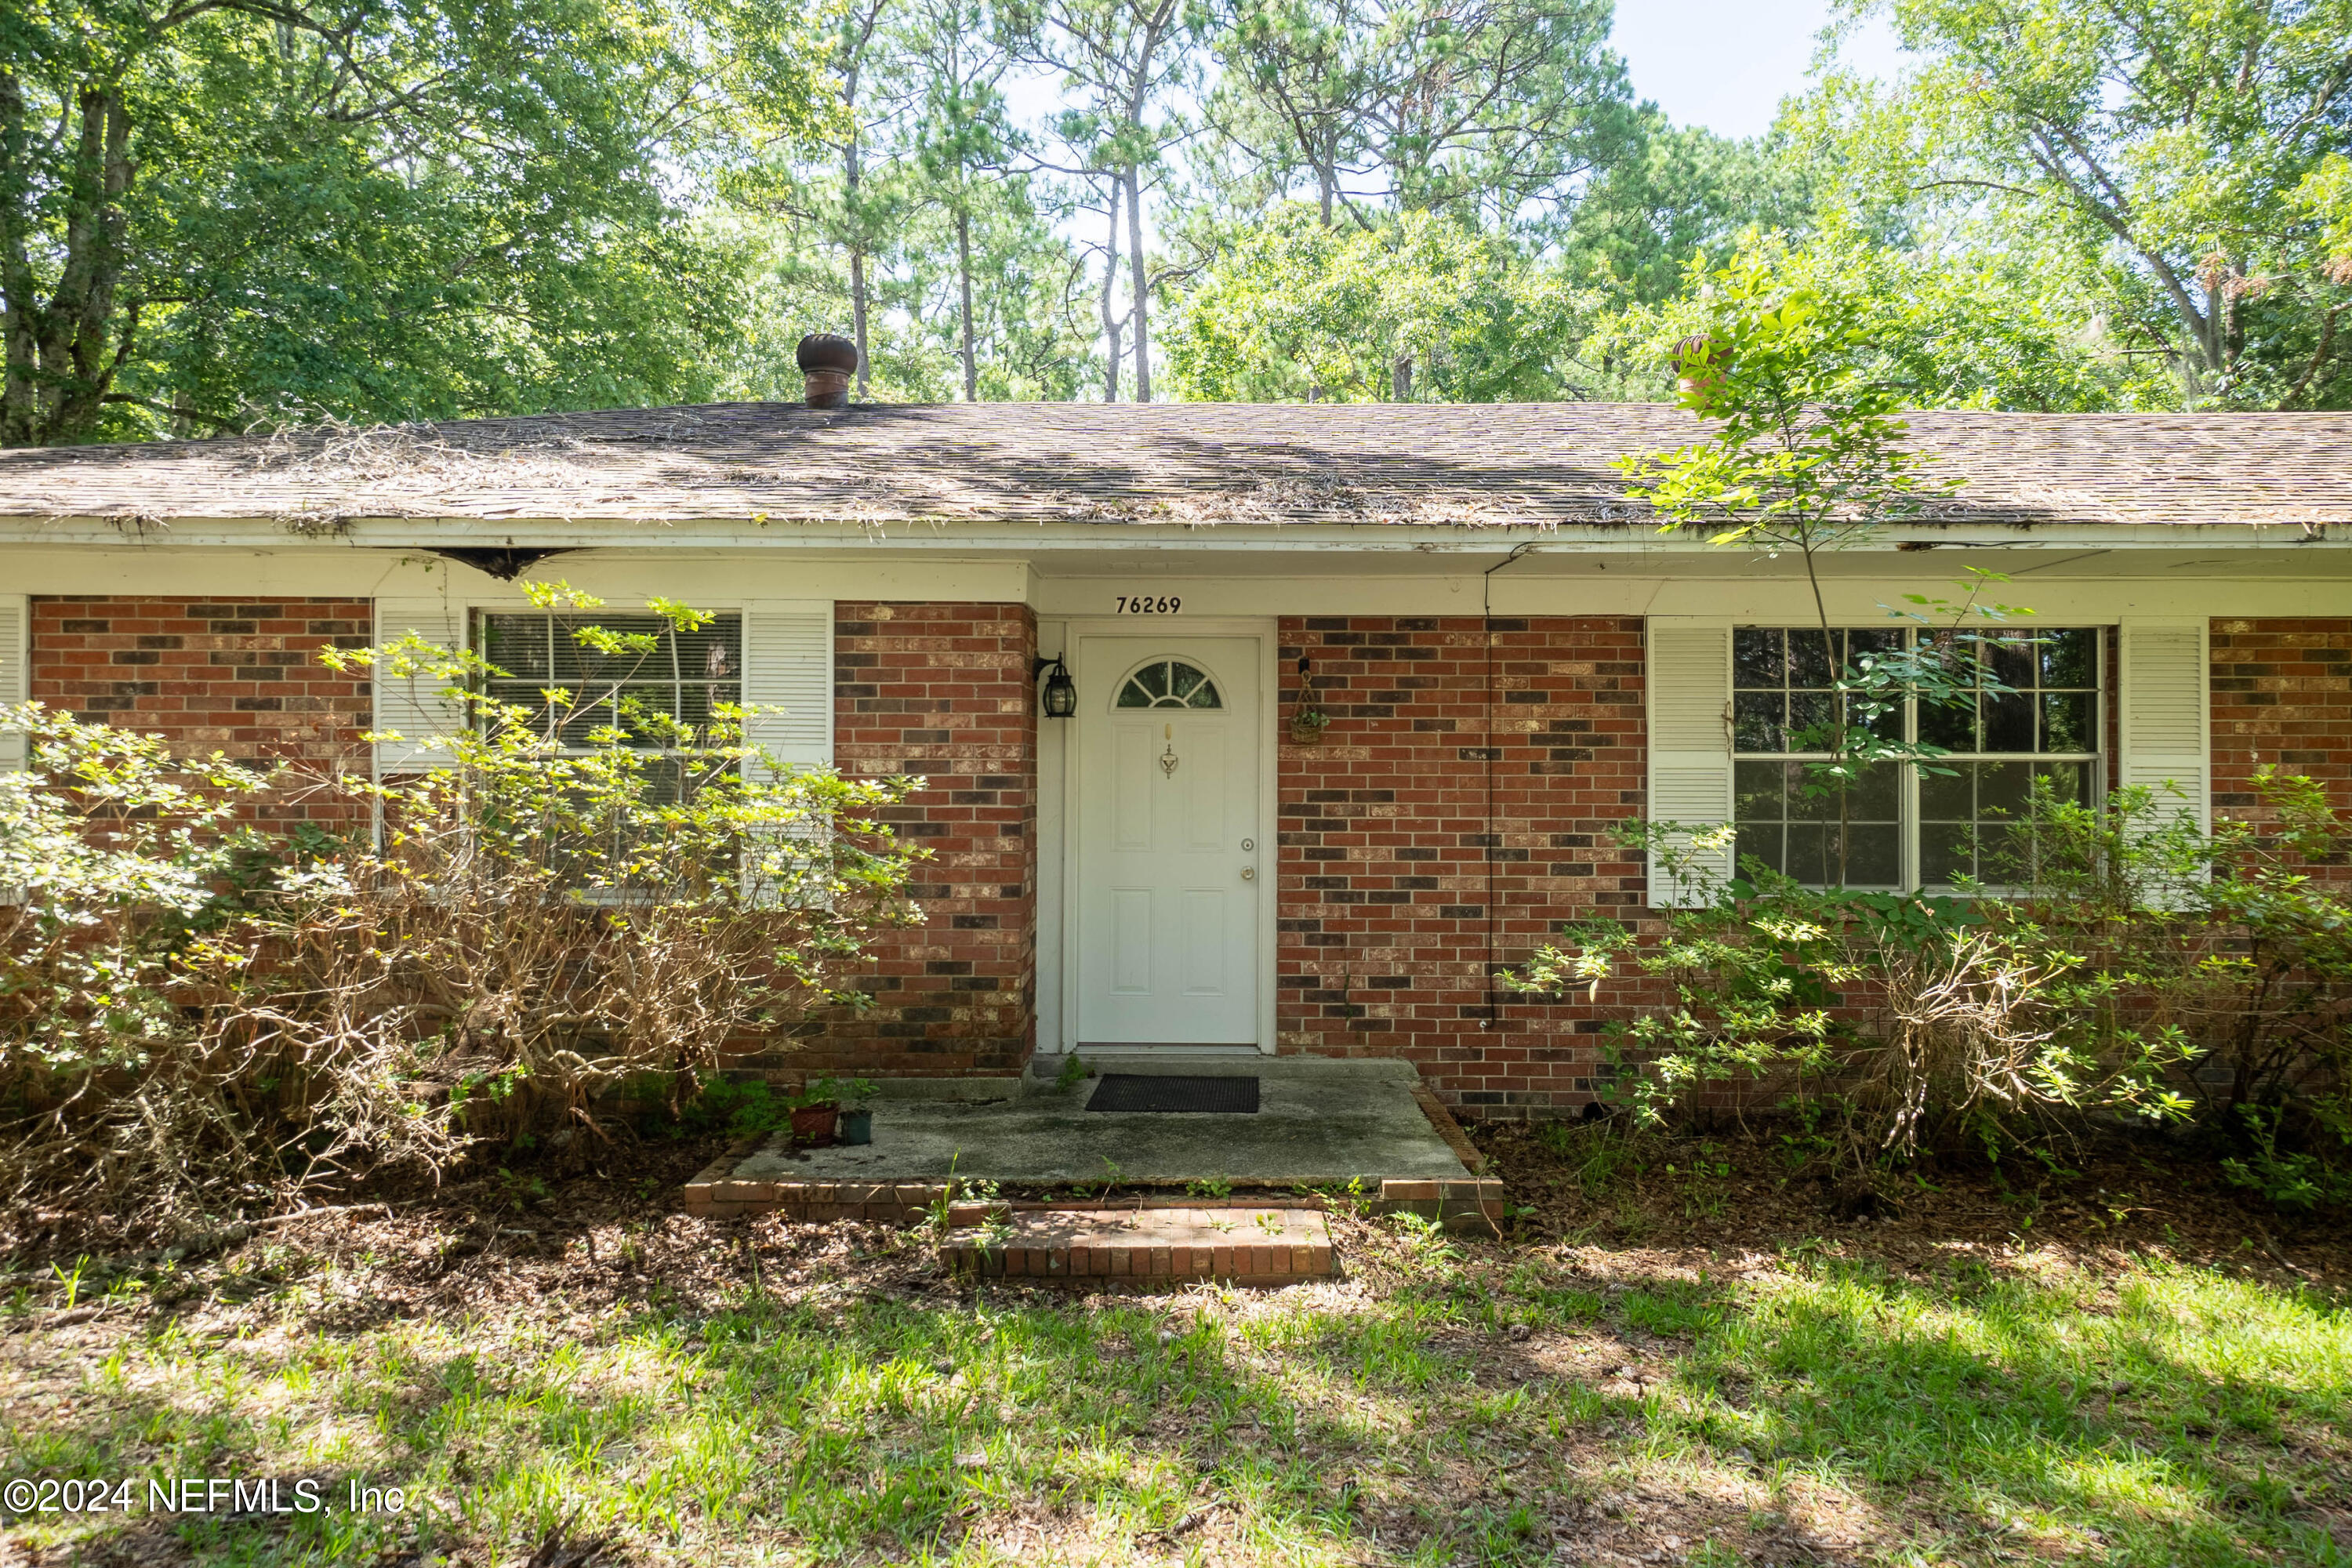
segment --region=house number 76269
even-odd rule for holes
[[[1117,613],[1124,615],[1156,615],[1180,613],[1181,605],[1181,595],[1123,595],[1117,596]]]

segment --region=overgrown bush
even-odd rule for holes
[[[129,1223],[282,1202],[307,1186],[396,1165],[439,1173],[474,1143],[560,1122],[595,1131],[601,1100],[625,1081],[661,1080],[689,1098],[732,1042],[756,1035],[772,1049],[815,1008],[863,1005],[852,973],[877,929],[918,919],[904,895],[912,852],[878,819],[910,781],[860,782],[787,766],[745,741],[745,710],[723,703],[691,725],[633,700],[628,680],[660,639],[595,626],[595,603],[558,585],[532,590],[586,653],[594,679],[522,704],[486,695],[483,658],[415,641],[321,657],[441,689],[470,720],[430,739],[435,766],[381,782],[360,771],[318,775],[172,758],[161,741],[24,708],[5,720],[33,736],[34,767],[0,784],[0,883],[26,893],[0,919],[0,1177],[17,1214]],[[298,797],[341,804],[352,831],[267,836],[250,824],[256,807]],[[700,626],[697,612],[656,601],[674,626]]]
[[[1926,1139],[2034,1143],[2090,1115],[2197,1123],[2235,1144],[2224,1170],[2281,1203],[2310,1208],[2352,1196],[2342,1159],[2352,1131],[2352,882],[2332,872],[2352,847],[2352,824],[2312,781],[2263,769],[2255,780],[2265,822],[2221,821],[2204,833],[2166,795],[2134,787],[2086,807],[2045,788],[1983,847],[1999,884],[1941,899],[1805,888],[1749,859],[1739,876],[1647,933],[1617,921],[1580,922],[1508,980],[1522,991],[1599,999],[1633,979],[1672,998],[1612,1027],[1616,1093],[1647,1121],[1693,1104],[1707,1084],[1759,1085],[1811,1116],[1833,1110],[1850,1159],[1907,1158]],[[1620,832],[1689,893],[1704,887],[1693,867],[1730,842],[1730,828],[1633,822]]]

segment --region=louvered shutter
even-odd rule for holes
[[[0,707],[7,707],[29,700],[29,601],[26,595],[0,594]],[[23,769],[28,759],[28,741],[21,732],[0,732],[0,769]]]
[[[2119,779],[2124,785],[2151,787],[2160,816],[2192,822],[2201,833],[2210,831],[2210,784],[2208,623],[2204,620],[2126,620],[2120,626]]]
[[[447,683],[423,675],[413,679],[388,675],[375,672],[373,730],[397,732],[403,739],[375,743],[376,776],[426,771],[450,763],[449,751],[427,749],[425,742],[437,735],[454,734],[467,720],[462,706],[441,694]],[[467,644],[467,610],[462,603],[437,596],[379,597],[375,602],[374,644],[380,648],[411,632],[441,647],[461,650]]]
[[[830,601],[758,601],[746,605],[742,632],[744,704],[781,710],[755,715],[747,727],[747,738],[794,767],[829,767],[833,751],[833,607]]]
[[[788,769],[830,767],[833,760],[833,605],[831,601],[757,601],[745,605],[742,632],[743,701],[747,707],[774,710],[755,714],[746,724],[746,740],[765,749]],[[747,777],[761,780],[773,776],[754,758],[746,762]],[[820,839],[824,829],[813,822],[793,834],[794,838]],[[750,889],[757,901],[772,902],[773,893],[754,880]]]
[[[2120,630],[2120,779],[2125,785],[2150,785],[2168,810],[2188,815],[2202,829],[2210,829],[2209,656],[2206,621],[2124,621]],[[2168,784],[2182,792],[2178,798],[2164,787]]]
[[[1731,626],[1725,621],[1654,616],[1647,621],[1648,816],[1654,822],[1675,822],[1696,828],[1729,823],[1732,813],[1733,776],[1728,721]],[[1659,907],[1705,900],[1706,889],[1677,889],[1654,856],[1648,879],[1650,904]],[[1733,866],[1728,849],[1705,854],[1694,867],[1709,887],[1729,878]]]

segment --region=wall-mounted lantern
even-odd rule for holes
[[[1068,718],[1074,715],[1076,705],[1076,694],[1074,682],[1062,658],[1057,656],[1052,658],[1037,658],[1033,666],[1033,678],[1050,669],[1044,686],[1041,700],[1041,711],[1047,718]]]

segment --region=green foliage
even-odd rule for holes
[[[1413,212],[1370,228],[1324,226],[1309,208],[1287,204],[1232,237],[1219,260],[1182,293],[1164,342],[1172,381],[1185,398],[1242,401],[1485,401],[1531,400],[1557,395],[1577,304],[1555,276],[1523,263],[1509,244],[1445,218]]]
[[[793,1106],[787,1097],[777,1094],[764,1078],[740,1079],[716,1075],[703,1079],[697,1093],[681,1106],[676,1123],[681,1131],[695,1133],[722,1132],[739,1138],[787,1129]]]
[[[1676,343],[1693,333],[1719,334],[1731,291],[1724,275],[1738,279],[1752,298],[1805,297],[1827,303],[1835,319],[1811,322],[1816,353],[1834,346],[1852,379],[1882,387],[1886,408],[2005,408],[2049,412],[2103,411],[2143,401],[2148,390],[2126,380],[2084,328],[2085,303],[2068,279],[2000,246],[1892,245],[1849,214],[1835,210],[1815,216],[1800,241],[1783,230],[1750,230],[1739,235],[1722,268],[1692,262],[1678,297],[1654,304],[1637,303],[1600,320],[1581,352],[1588,360],[1606,354],[1630,366],[1668,367]]]
[[[413,418],[640,402],[703,394],[709,360],[734,324],[733,262],[689,220],[679,195],[751,142],[806,137],[817,125],[818,46],[797,14],[717,0],[322,0],[318,4],[165,6],[141,0],[67,0],[10,11],[0,39],[0,265],[10,335],[0,437],[7,446],[236,428],[289,417]]]
[[[334,668],[437,687],[466,721],[424,741],[446,763],[378,780],[364,767],[310,776],[172,758],[161,741],[23,707],[0,718],[34,737],[34,770],[0,775],[0,876],[28,896],[0,910],[0,1172],[13,1204],[87,1205],[79,1222],[147,1223],[203,1206],[280,1201],[304,1186],[391,1165],[445,1169],[476,1142],[571,1121],[593,1132],[604,1097],[653,1081],[690,1098],[730,1040],[753,1031],[783,1037],[814,1009],[866,1003],[851,981],[873,931],[920,919],[903,896],[912,861],[878,818],[909,786],[794,770],[745,740],[746,710],[724,705],[691,724],[634,700],[627,683],[662,639],[595,623],[597,602],[559,584],[531,584],[531,599],[563,618],[593,676],[526,704],[488,695],[478,682],[503,674],[481,657],[406,638],[384,647],[322,652]],[[337,804],[382,833],[272,846],[241,825],[248,812],[297,799]],[[646,607],[680,629],[709,619],[690,607],[656,599]]]
[[[2171,369],[2190,407],[2344,407],[2352,397],[2352,340],[2336,329],[2352,299],[2340,220],[2346,89],[2352,85],[2352,6],[2344,0],[2299,0],[2288,5],[2162,3],[2117,8],[2084,0],[2032,0],[1994,8],[1966,0],[1895,0],[1888,12],[1897,37],[1925,61],[1907,92],[1933,131],[1944,187],[1991,206],[2009,249],[2104,251],[2096,303],[2123,351],[2152,353]]]
[[[2352,847],[2352,816],[2334,808],[2314,781],[2263,769],[2255,779],[2261,818],[2221,821],[2204,834],[2165,792],[2131,787],[2090,808],[2043,786],[1985,850],[1999,895],[1938,899],[1804,888],[1750,861],[1702,908],[1675,910],[1656,933],[1606,921],[1573,924],[1505,982],[1525,992],[1602,1002],[1611,982],[1634,978],[1674,997],[1612,1026],[1612,1093],[1647,1124],[1661,1121],[1708,1084],[1740,1081],[1767,1085],[1818,1131],[1825,1108],[1843,1130],[1849,1157],[1907,1156],[1926,1138],[2040,1148],[2065,1121],[2088,1116],[2198,1123],[2239,1148],[2225,1167],[2232,1179],[2288,1208],[2338,1205],[2352,1195],[2352,903],[2342,882],[2321,874]],[[1682,824],[1633,823],[1621,839],[1656,857],[1666,874],[1711,849]]]

